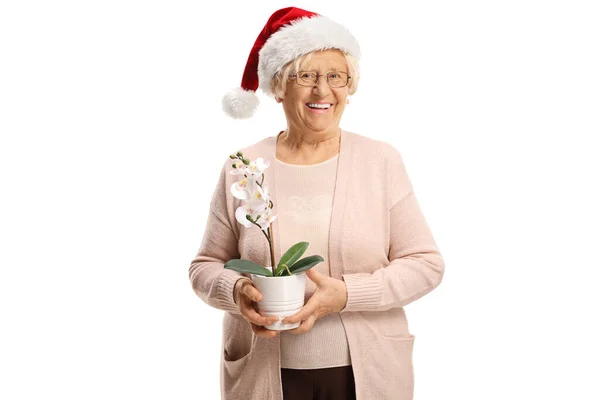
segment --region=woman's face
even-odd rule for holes
[[[285,99],[277,101],[282,102],[289,126],[302,131],[325,132],[337,129],[347,102],[348,90],[348,85],[340,88],[331,88],[327,82],[326,76],[319,76],[318,84],[311,86],[300,86],[293,76],[287,83]],[[330,72],[349,72],[344,54],[337,50],[327,50],[313,53],[310,59],[301,66],[301,71],[311,71],[321,75],[325,75]],[[328,108],[315,108],[314,103],[331,105]]]

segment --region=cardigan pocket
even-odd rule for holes
[[[230,354],[227,350],[228,349],[223,349],[223,360],[226,364],[233,365],[241,362],[249,357],[252,351],[250,347],[250,351],[245,354],[241,355]]]
[[[275,400],[274,394],[280,383],[277,380],[277,365],[276,360],[269,360],[267,353],[271,348],[265,348],[266,343],[258,341],[254,342],[248,353],[243,355],[239,358],[233,359],[229,353],[223,352],[221,375],[221,399],[226,400]],[[264,339],[265,342],[274,339]]]
[[[239,378],[252,353],[252,351],[246,354],[239,358],[233,358],[224,351],[223,354],[223,361],[225,373],[230,377],[236,379],[234,378]]]
[[[253,353],[253,345],[246,350],[242,347],[235,346],[235,343],[229,351],[226,345],[223,349],[222,354],[222,369],[223,379],[234,387],[224,388],[224,390],[229,389],[234,391],[231,393],[237,393],[243,380],[244,376],[243,374],[248,363]],[[236,398],[235,396],[230,398]]]
[[[414,393],[414,376],[413,361],[414,335],[410,334],[402,336],[393,336],[383,335],[384,341],[389,355],[388,359],[390,364],[390,371],[394,371],[393,373],[394,377],[390,393],[395,393],[395,399],[402,400],[412,400]]]
[[[232,359],[224,350],[222,359],[221,382],[221,395],[223,400],[231,400],[244,399],[253,400],[257,397],[253,397],[252,390],[257,378],[247,367],[252,360],[253,351],[251,351],[240,358]]]
[[[230,313],[226,313],[224,320],[224,332],[222,348],[222,359],[225,371],[232,376],[238,376],[246,363],[253,352],[255,338],[253,334],[249,323],[240,315],[234,315]]]

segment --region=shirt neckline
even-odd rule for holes
[[[321,162],[314,164],[292,164],[284,162],[275,157],[275,161],[280,164],[287,166],[294,167],[298,167],[302,168],[309,167],[313,167],[322,165],[332,161],[338,158],[339,154],[339,153],[334,156],[333,157]]]
[[[340,148],[338,152],[335,156],[321,162],[314,164],[292,164],[284,162],[278,159],[275,155],[276,151],[277,142],[279,137],[284,131],[280,131],[277,135],[274,136],[275,144],[275,151],[273,155],[273,159],[278,163],[286,166],[295,167],[308,167],[319,166],[334,160],[338,157],[341,151],[341,146],[342,136],[344,132],[343,129],[340,129]]]

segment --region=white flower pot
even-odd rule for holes
[[[284,317],[297,313],[304,305],[306,278],[306,272],[295,275],[274,277],[268,277],[251,274],[252,280],[257,289],[261,292],[263,297],[261,301],[257,302],[259,313],[264,316],[275,316],[279,317],[279,321],[264,328],[279,331],[292,329],[299,326],[300,322],[292,324],[282,324],[281,321]]]

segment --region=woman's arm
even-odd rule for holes
[[[401,154],[392,145],[386,144],[381,153],[386,155],[386,169],[388,177],[390,240],[388,258],[391,262],[387,266],[379,269],[372,273],[359,273],[342,275],[347,287],[347,305],[342,311],[383,311],[395,307],[403,307],[428,293],[440,284],[445,270],[444,262],[417,201],[410,178],[407,173]]]
[[[394,307],[403,307],[428,293],[440,284],[444,273],[445,265],[417,201],[415,194],[411,191],[406,197],[398,202],[390,211],[390,242],[389,257],[391,261],[389,265],[372,273],[360,273],[343,275],[347,290],[347,300],[346,307],[340,312],[355,311],[384,311]]]
[[[226,171],[227,161],[223,167],[212,200],[202,241],[199,249],[189,268],[189,279],[196,294],[210,306],[226,311],[239,314],[239,309],[234,300],[233,293],[236,282],[245,277],[237,272],[224,268],[224,263],[235,258],[240,258],[238,250],[238,240],[228,219],[222,215],[227,209]]]

